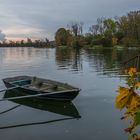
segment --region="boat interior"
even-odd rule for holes
[[[25,88],[27,88],[33,90],[44,92],[60,91],[65,90],[72,89],[72,88],[65,84],[58,84],[57,82],[55,83],[54,81],[54,84],[51,80],[51,82],[48,80],[42,80],[36,77],[31,77],[33,78],[27,79],[15,80],[10,82],[10,84],[14,85],[15,86],[21,86]]]

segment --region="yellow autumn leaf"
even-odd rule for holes
[[[136,134],[135,133],[134,138],[133,140],[140,140],[140,134]]]
[[[139,88],[140,86],[140,82],[137,82],[134,86],[135,88]]]
[[[130,101],[132,97],[131,98],[132,93],[129,88],[121,87],[120,87],[117,92],[119,93],[116,98],[115,104],[116,106],[116,108],[122,109],[131,103],[130,102]]]
[[[128,73],[129,76],[134,76],[132,75],[136,74],[137,71],[136,68],[129,68]]]
[[[130,112],[134,112],[139,108],[140,102],[140,97],[136,94],[132,94],[134,95],[130,97],[132,98],[130,103],[127,107],[127,111]]]
[[[134,113],[140,110],[140,96],[134,93],[135,94],[133,94],[129,97],[131,97],[131,100],[129,100],[129,104],[126,106],[127,110],[124,114],[123,118],[126,119],[130,117],[133,117]]]

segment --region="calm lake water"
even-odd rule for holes
[[[128,135],[122,130],[128,126],[128,124],[120,119],[122,115],[120,111],[115,109],[114,102],[116,94],[116,90],[119,85],[124,82],[124,77],[120,74],[121,62],[137,54],[137,50],[115,50],[111,49],[99,50],[82,50],[62,49],[20,48],[0,48],[0,79],[20,75],[28,75],[51,79],[71,84],[81,89],[80,94],[71,102],[74,104],[62,105],[49,103],[44,106],[44,104],[35,105],[31,102],[28,104],[21,104],[11,101],[4,101],[0,102],[0,139],[5,140],[32,140],[54,140],[58,139],[63,140],[103,140],[101,139],[110,140],[124,140],[128,138]],[[0,84],[0,89],[4,89],[5,87],[1,79]],[[5,94],[4,92],[0,94],[1,99]],[[78,114],[73,119],[73,114]]]

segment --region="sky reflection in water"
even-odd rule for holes
[[[22,140],[28,140],[30,139],[39,140],[37,139],[46,140],[47,137],[50,140],[59,139],[66,140],[78,140],[76,139],[86,140],[84,139],[91,140],[95,139],[97,140],[106,139],[121,140],[127,139],[127,135],[122,131],[126,126],[120,119],[121,115],[119,111],[115,109],[114,102],[116,94],[116,90],[119,84],[124,82],[124,79],[120,72],[121,62],[137,54],[137,50],[118,50],[112,49],[96,50],[92,49],[82,50],[62,49],[58,48],[54,49],[20,48],[0,48],[0,79],[7,77],[15,76],[20,75],[28,75],[57,80],[62,82],[71,84],[80,88],[81,90],[80,94],[74,99],[73,103],[79,114],[82,117],[78,119],[71,119],[63,121],[58,121],[56,122],[37,125],[25,125],[21,127],[16,127],[4,129],[0,130],[1,139],[6,140],[11,139],[18,140],[19,138]],[[40,122],[48,122],[52,120],[60,120],[66,117],[65,115],[59,114],[54,113],[46,110],[41,110],[24,104],[10,111],[0,115],[0,128],[7,126],[13,126],[24,124],[28,124]],[[1,107],[0,112],[8,109],[18,105],[19,104],[11,101],[0,102]],[[5,88],[1,80],[0,83],[0,87],[1,89]],[[1,98],[5,95],[2,92],[0,96]]]

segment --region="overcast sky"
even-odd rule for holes
[[[23,39],[28,37],[33,38],[42,38],[46,37],[52,40],[57,29],[61,27],[66,27],[68,23],[69,23],[77,21],[84,22],[84,28],[87,29],[91,25],[95,23],[97,18],[100,17],[110,17],[126,15],[129,11],[140,10],[140,0],[54,0],[0,0],[0,30],[3,32],[0,32],[0,36],[4,37],[3,33],[4,34],[5,34],[7,39]]]

